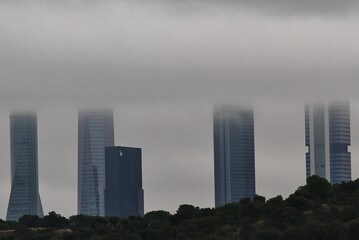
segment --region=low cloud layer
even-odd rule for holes
[[[245,8],[262,13],[287,16],[314,15],[320,15],[324,16],[333,15],[345,15],[358,12],[359,8],[359,4],[357,1],[353,0],[335,1],[337,0],[305,0],[301,1],[291,0],[244,0],[239,1],[233,0],[224,0],[220,1],[214,0],[201,0],[193,1],[187,0],[189,1],[173,1],[178,4],[192,4],[194,2],[203,6],[208,6],[208,4],[212,4],[217,7],[227,7],[231,8],[235,7],[240,8]],[[172,1],[163,0],[167,3]]]
[[[298,17],[303,16],[326,17],[331,16],[347,16],[359,12],[359,3],[354,0],[344,0],[340,1],[334,0],[304,0],[300,1],[292,0],[243,0],[239,1],[233,0],[152,0],[137,0],[133,1],[121,0],[107,0],[103,1],[93,0],[77,0],[73,1],[67,0],[55,0],[50,2],[43,0],[30,1],[16,0],[15,1],[5,0],[1,4],[5,6],[28,5],[39,6],[47,8],[56,8],[56,11],[77,11],[88,10],[94,8],[102,8],[107,6],[126,5],[135,5],[144,8],[155,7],[164,9],[173,13],[186,14],[192,13],[217,12],[220,10],[230,10],[236,12],[243,10],[250,11],[260,14],[277,15],[287,17],[294,16]]]
[[[121,1],[116,4],[111,1],[93,7],[69,9],[57,5],[39,4],[10,5],[0,10],[1,52],[0,62],[2,87],[0,97],[2,102],[14,104],[35,101],[39,103],[75,101],[85,102],[94,100],[93,95],[102,96],[100,101],[111,102],[118,100],[122,102],[134,101],[138,102],[163,101],[171,98],[179,101],[197,99],[205,100],[238,97],[239,90],[244,99],[262,97],[287,97],[296,94],[301,98],[309,98],[317,95],[328,97],[342,95],[356,98],[353,86],[357,86],[359,42],[357,31],[358,19],[330,19],[326,18],[310,19],[285,19],[267,16],[258,17],[241,9],[238,14],[227,14],[219,9],[214,15],[204,13],[179,17],[172,15],[160,6],[147,3],[143,8],[136,2],[131,4]]]

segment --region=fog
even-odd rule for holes
[[[180,204],[187,203],[205,207],[214,207],[213,147],[212,132],[212,104],[228,103],[241,105],[250,104],[255,108],[256,174],[257,193],[270,198],[279,194],[286,196],[305,183],[304,105],[306,101],[326,101],[336,99],[350,99],[352,119],[352,178],[359,177],[358,167],[359,133],[358,65],[359,61],[358,3],[354,1],[312,1],[259,0],[255,1],[167,1],[163,0],[137,1],[36,1],[0,1],[0,218],[5,218],[10,190],[10,172],[9,111],[21,109],[36,109],[38,114],[40,193],[45,213],[53,210],[65,216],[77,214],[77,108],[82,107],[114,107],[116,145],[141,147],[143,151],[143,183],[145,194],[145,211],[162,209],[174,212]]]

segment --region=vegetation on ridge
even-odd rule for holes
[[[147,213],[143,218],[139,217],[120,218],[114,217],[93,217],[81,215],[73,216],[67,219],[52,211],[42,219],[36,216],[24,216],[17,222],[0,221],[0,230],[15,230],[13,231],[0,231],[0,239],[49,239],[56,240],[60,239],[69,240],[83,239],[104,240],[117,239],[140,240],[197,239],[256,240],[359,240],[359,179],[346,183],[331,185],[325,179],[315,176],[307,178],[307,185],[300,187],[285,200],[280,196],[267,200],[260,196],[255,196],[252,200],[244,199],[238,203],[232,203],[216,209],[212,208],[200,208],[189,205],[181,205],[175,214],[164,211],[155,211]]]

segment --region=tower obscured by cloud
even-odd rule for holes
[[[231,202],[237,202],[243,198],[252,198],[255,194],[255,157],[254,134],[254,114],[252,109],[239,108],[235,107],[223,106],[214,109],[213,118],[214,144],[215,196],[215,206],[218,207]]]
[[[142,185],[142,154],[140,148],[124,147],[119,147],[106,147],[105,153],[106,155],[106,178],[105,201],[105,210],[106,216],[117,216],[121,217],[138,216],[138,215],[143,216],[144,212],[144,195]]]
[[[306,105],[305,110],[305,132],[307,152],[306,155],[306,176],[317,175],[325,178],[333,184],[349,181],[351,180],[351,154],[348,148],[351,144],[350,129],[350,104],[347,102],[334,102],[327,105],[319,104]]]
[[[38,156],[37,133],[37,118],[36,113],[12,113],[10,116],[11,165],[11,190],[6,219],[14,221],[18,220],[22,215],[37,215],[43,218],[43,211],[39,193],[38,168]]]
[[[93,111],[80,111],[78,115],[78,214],[82,214],[96,216],[105,216],[105,202],[104,198],[105,178],[105,147],[114,145],[114,137],[113,114],[112,110],[97,110]]]

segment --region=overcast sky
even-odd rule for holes
[[[251,104],[255,105],[256,181],[258,194],[271,197],[281,194],[286,197],[305,181],[304,102],[333,99],[351,99],[352,129],[352,166],[353,178],[359,177],[359,78],[359,2],[354,0],[243,0],[239,1],[191,0],[184,1],[168,0],[127,1],[71,0],[2,0],[0,4],[0,218],[5,218],[10,190],[9,110],[36,109],[38,113],[40,194],[45,213],[53,210],[65,216],[77,214],[77,108],[82,107],[114,107],[116,144],[143,148],[143,184],[145,192],[145,211],[162,209],[174,212],[180,204],[187,203],[204,207],[214,207],[214,195],[212,121],[212,105],[218,103]]]

